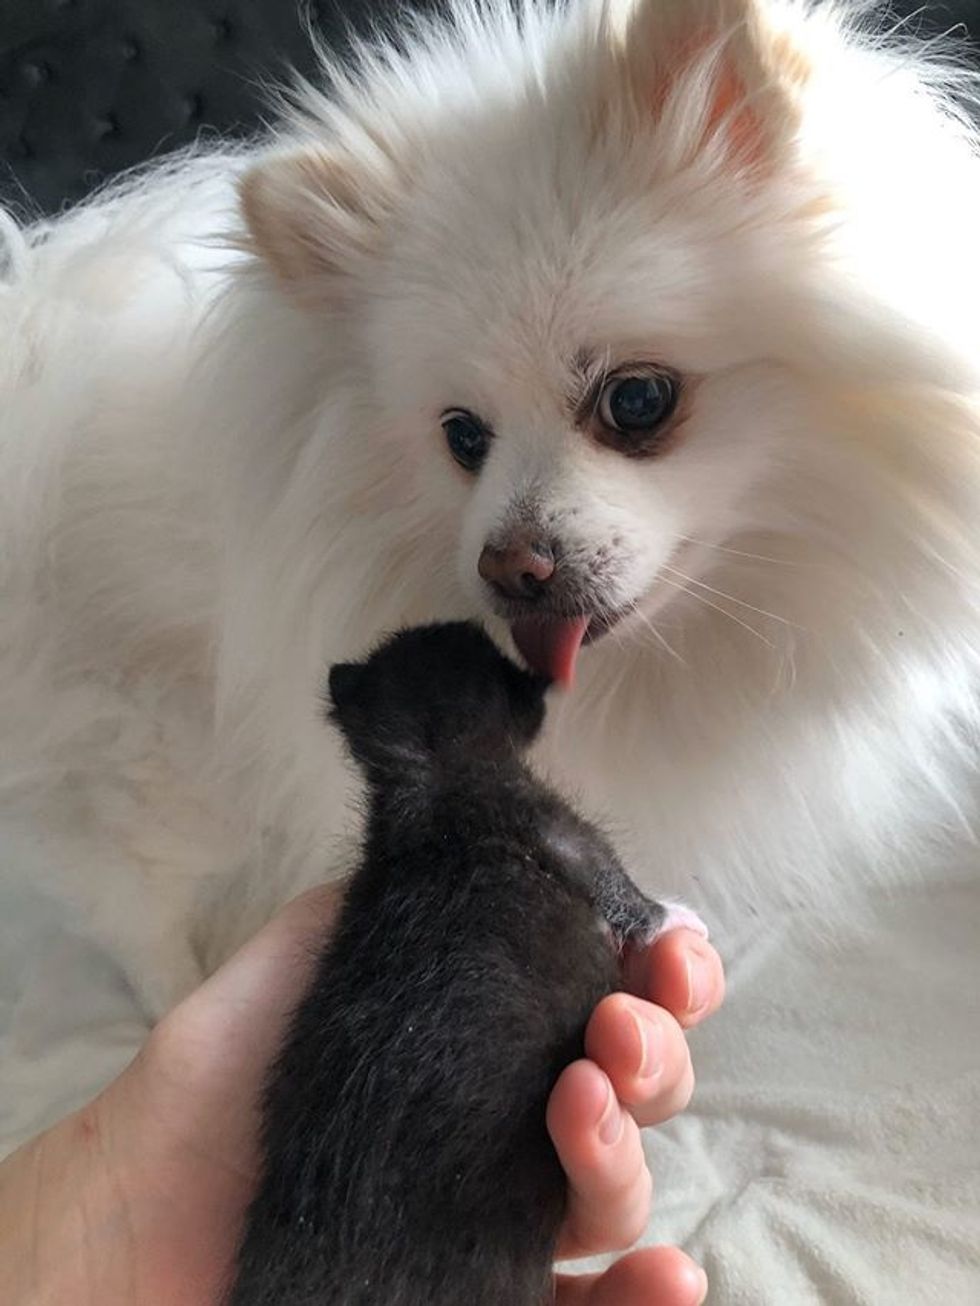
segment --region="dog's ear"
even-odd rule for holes
[[[359,266],[379,248],[396,187],[392,165],[378,152],[372,157],[356,158],[313,144],[275,150],[248,170],[240,183],[240,202],[248,231],[247,246],[266,261],[283,285],[292,293],[313,306],[336,299]]]
[[[767,171],[775,164],[782,148],[792,137],[798,117],[799,91],[809,78],[809,60],[795,38],[793,11],[776,9],[768,0],[626,0],[626,10],[620,9],[617,37],[626,62],[628,84],[639,105],[663,121],[673,140],[686,142],[692,154],[707,146],[720,147],[721,158],[740,166]]]

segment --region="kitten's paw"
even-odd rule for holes
[[[626,943],[645,950],[659,938],[672,930],[683,929],[692,930],[706,940],[709,936],[708,928],[699,916],[682,902],[668,899],[656,901],[647,899],[643,907],[617,935],[621,947]]]
[[[662,900],[660,904],[664,911],[663,919],[656,928],[649,942],[673,930],[682,928],[692,930],[706,940],[709,936],[709,931],[702,919],[691,909],[681,902],[676,900]]]

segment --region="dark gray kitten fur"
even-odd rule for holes
[[[550,1300],[551,1265],[565,1204],[565,1180],[545,1127],[545,1105],[560,1070],[583,1054],[583,1029],[598,1000],[621,985],[620,954],[626,944],[648,940],[663,922],[665,910],[634,887],[606,839],[528,771],[521,758],[543,724],[546,682],[509,662],[478,627],[460,623],[408,630],[389,639],[365,663],[337,665],[330,674],[331,713],[368,782],[365,846],[339,921],[268,1081],[264,1105],[264,1171],[241,1242],[230,1306],[540,1306]]]

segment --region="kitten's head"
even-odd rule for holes
[[[403,771],[415,764],[426,766],[436,756],[448,761],[495,756],[527,748],[541,729],[545,712],[544,698],[548,683],[544,677],[522,670],[502,654],[484,632],[473,623],[449,623],[410,629],[393,635],[362,662],[334,664],[329,673],[330,717],[341,729],[355,759],[364,767],[394,765]]]

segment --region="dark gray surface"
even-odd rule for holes
[[[310,72],[313,62],[299,0],[0,0],[0,195],[6,201],[50,211],[79,198],[108,177],[147,158],[192,141],[202,130],[238,135],[258,128],[263,107],[262,81],[282,81],[290,67]],[[395,8],[384,0],[304,0],[306,11],[332,47],[342,47],[349,26],[366,27]]]
[[[0,0],[0,199],[23,211],[55,211],[121,170],[193,140],[203,129],[240,135],[259,126],[263,103],[260,82],[281,79],[290,65],[308,72],[313,61],[300,10],[303,3],[331,46],[341,46],[348,25],[365,26],[396,9],[391,0]],[[895,15],[921,10],[918,25],[941,30],[961,21],[980,39],[980,0],[901,0],[892,6]],[[408,7],[421,7],[427,0],[409,0]]]

